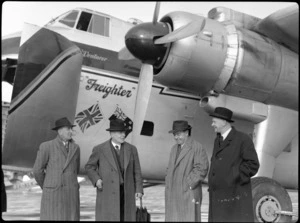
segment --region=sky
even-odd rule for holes
[[[80,7],[86,8],[113,16],[126,21],[131,18],[136,18],[144,22],[148,22],[152,21],[155,6],[155,2],[150,1],[144,2],[125,2],[109,1],[105,2],[101,1],[97,2],[58,2],[42,1],[38,2],[22,1],[7,1],[2,3],[1,12],[1,32],[3,36],[16,32],[21,31],[24,22],[42,26],[49,22],[52,19],[72,9]],[[225,7],[261,18],[264,18],[276,11],[295,4],[295,2],[219,2],[203,1],[199,2],[195,1],[189,2],[179,2],[161,2],[158,20],[166,14],[173,11],[185,11],[201,15],[206,17],[209,10],[215,7],[221,6]],[[6,83],[2,83],[2,101],[10,101],[12,87]]]

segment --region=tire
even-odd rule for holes
[[[276,214],[275,211],[287,211],[292,212],[292,203],[290,198],[287,192],[280,184],[273,180],[269,178],[265,177],[256,177],[251,179],[252,189],[253,207],[254,213],[254,218],[255,222],[292,222],[292,216]]]

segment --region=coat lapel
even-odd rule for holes
[[[67,159],[65,165],[63,169],[65,169],[68,165],[72,159],[76,151],[77,146],[76,148],[75,145],[73,142],[69,142],[69,151],[67,155]]]
[[[179,163],[185,156],[189,151],[191,148],[191,138],[188,138],[181,151],[176,161],[175,166],[176,167]],[[175,155],[177,151],[175,150],[176,151],[175,153]]]
[[[218,153],[228,146],[229,146],[234,137],[236,131],[233,126],[232,129],[224,141],[222,142],[220,147],[218,151],[217,149],[216,156],[217,154]]]
[[[124,155],[124,169],[125,171],[129,163],[131,153],[131,149],[128,143],[123,143]]]
[[[111,143],[109,139],[105,144],[102,151],[103,151],[104,156],[105,156],[110,164],[114,167],[117,172],[118,170],[117,165],[114,159],[111,149]]]
[[[63,157],[67,158],[67,153],[66,153],[64,145],[62,141],[58,135],[57,138],[55,140],[55,144],[59,151],[61,151],[61,153],[65,156]]]
[[[171,158],[170,156],[171,161],[171,165],[174,166],[175,166],[175,163],[176,159],[175,161],[176,157],[177,149],[178,145],[177,144],[173,146],[171,150]]]

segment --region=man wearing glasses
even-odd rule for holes
[[[192,221],[201,222],[201,211],[200,207],[202,199],[202,182],[205,178],[208,172],[209,164],[205,149],[203,147],[200,143],[190,137],[191,133],[191,127],[187,121],[181,120],[173,121],[173,128],[168,133],[173,133],[176,144],[172,147],[170,155],[166,178],[165,199],[166,214],[165,221]]]

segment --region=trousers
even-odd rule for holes
[[[124,186],[122,183],[120,186],[120,221],[123,222],[124,222],[124,206],[125,202],[124,197]]]

